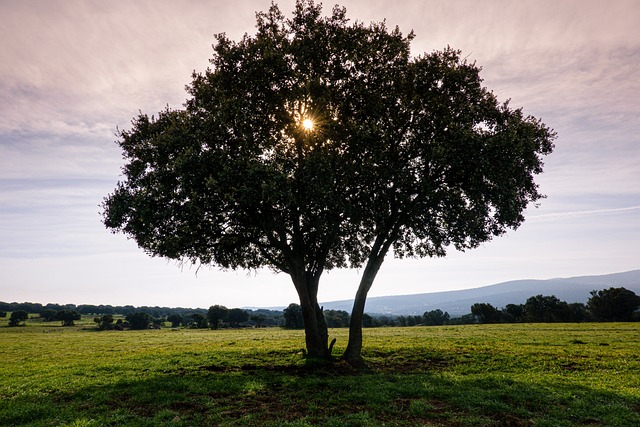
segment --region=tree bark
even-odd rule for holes
[[[369,291],[378,272],[384,258],[384,254],[368,261],[355,296],[354,303],[351,315],[348,344],[342,358],[352,365],[358,365],[362,364],[362,358],[361,354],[363,338],[362,337],[362,324],[366,299]]]
[[[397,237],[400,222],[394,219],[387,229],[387,233],[383,232],[378,235],[373,245],[355,297],[351,317],[349,332],[349,339],[347,347],[342,357],[346,361],[351,365],[358,366],[363,364],[362,355],[361,356],[363,338],[362,337],[362,324],[366,300],[368,293],[379,270],[390,247]]]
[[[328,340],[328,330],[323,311],[317,301],[317,294],[319,278],[308,272],[298,272],[300,273],[291,275],[300,300],[300,304],[304,323],[307,356],[316,359],[330,359],[330,354]]]

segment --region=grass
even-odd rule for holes
[[[0,425],[7,426],[377,426],[583,426],[640,426],[640,323],[605,324],[476,325],[436,327],[366,329],[364,354],[370,368],[359,372],[340,362],[328,367],[308,368],[302,355],[303,332],[277,329],[227,330],[205,330],[95,331],[81,327],[67,328],[37,324],[16,328],[0,328]],[[331,330],[331,335],[338,338],[335,353],[344,351],[347,330]]]

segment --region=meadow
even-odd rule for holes
[[[358,371],[339,361],[329,366],[310,366],[303,357],[304,332],[279,329],[211,330],[171,329],[136,331],[98,331],[89,322],[71,328],[39,323],[11,329],[0,324],[0,426],[474,426],[640,426],[640,323],[515,324],[365,329],[364,355],[369,367]],[[329,333],[338,340],[334,351],[339,356],[347,342],[347,329],[333,329]]]

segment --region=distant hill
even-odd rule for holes
[[[465,290],[395,296],[377,297],[368,298],[364,312],[375,314],[418,315],[430,310],[439,309],[447,312],[452,316],[458,316],[470,313],[470,306],[475,303],[489,303],[498,308],[502,308],[507,304],[522,304],[531,296],[540,295],[554,295],[558,298],[569,303],[576,302],[586,303],[592,290],[599,290],[611,287],[623,287],[640,295],[640,270],[597,276],[588,276],[542,280],[516,280],[483,287]],[[353,300],[326,302],[321,304],[326,309],[351,311]]]

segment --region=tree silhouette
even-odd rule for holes
[[[74,326],[74,321],[82,319],[80,313],[75,310],[70,310],[67,309],[56,312],[56,319],[62,321],[62,326]]]
[[[479,323],[498,323],[501,319],[501,312],[496,308],[492,305],[487,303],[476,303],[471,306],[471,313],[477,318]]]
[[[12,312],[9,319],[8,326],[15,327],[15,326],[19,326],[29,318],[28,312],[23,310],[17,310]]]
[[[152,324],[153,320],[152,316],[145,312],[136,312],[127,315],[126,320],[129,324],[131,329],[138,330],[148,329],[151,324]]]
[[[219,323],[227,318],[229,311],[227,307],[220,305],[215,305],[210,307],[207,313],[207,318],[212,329],[218,329]]]
[[[598,291],[595,290],[591,292],[591,296],[587,303],[588,310],[595,320],[604,321],[629,321],[633,320],[634,314],[640,307],[640,296],[636,295],[634,292],[622,287],[618,288],[611,287],[607,289]]]
[[[300,305],[294,303],[290,303],[288,307],[283,310],[283,316],[285,320],[284,327],[290,329],[300,329],[304,328],[304,322]]]
[[[440,326],[444,324],[449,321],[450,317],[449,312],[444,312],[440,309],[436,309],[423,313],[423,319],[422,324],[428,326]]]
[[[249,313],[245,310],[238,308],[231,308],[228,312],[226,319],[229,324],[234,327],[238,326],[242,323],[249,321]]]
[[[360,360],[365,299],[388,251],[399,257],[444,256],[449,246],[461,250],[472,248],[521,224],[525,207],[541,198],[533,177],[542,171],[542,156],[552,152],[554,133],[540,121],[498,101],[494,94],[481,85],[480,68],[450,48],[417,57],[410,54],[411,34],[405,36],[397,29],[389,30],[384,23],[349,23],[345,9],[336,6],[328,17],[323,17],[321,7],[312,1],[297,0],[292,18],[286,19],[275,4],[265,13],[257,13],[257,33],[235,42],[218,34],[211,70],[193,76],[184,110],[167,109],[154,118],[141,114],[118,138],[126,163],[123,169],[124,180],[103,202],[105,226],[131,236],[148,254],[235,269],[268,267],[290,275],[299,298],[308,355],[318,358],[330,358],[326,320],[316,298],[322,273],[333,268],[364,267],[351,315],[349,341],[344,357],[355,364]]]

